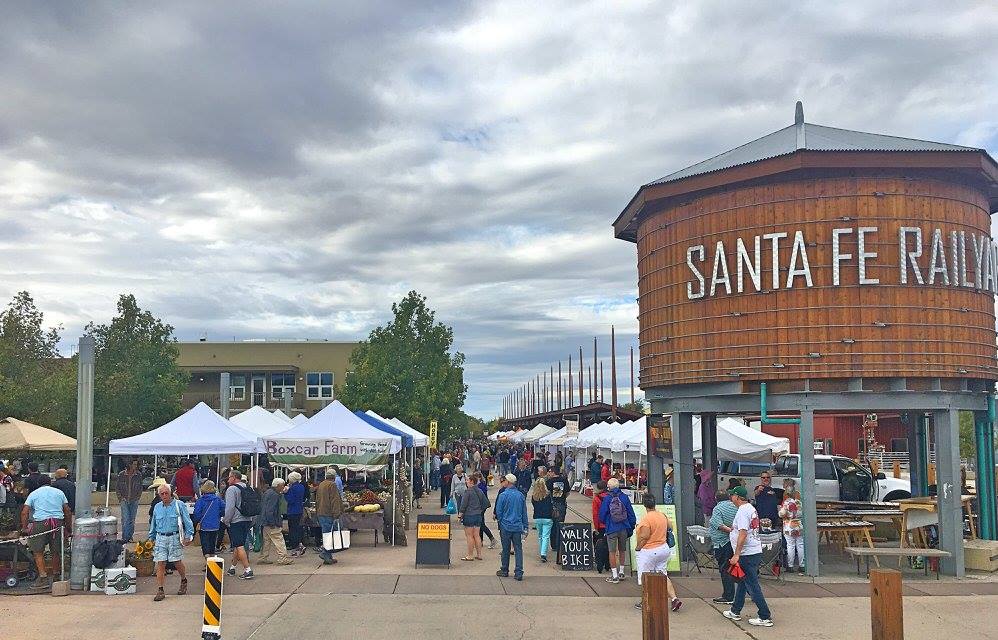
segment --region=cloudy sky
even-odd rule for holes
[[[570,353],[617,325],[623,388],[627,386],[626,348],[636,343],[636,262],[634,245],[613,239],[610,223],[641,184],[793,122],[794,100],[803,99],[808,122],[998,149],[998,10],[993,3],[797,3],[571,2],[161,3],[24,3],[5,9],[0,30],[0,298],[28,288],[51,321],[64,325],[67,350],[87,321],[109,319],[118,293],[133,292],[142,304],[174,325],[180,339],[297,338],[359,339],[388,317],[391,303],[413,288],[425,294],[468,357],[469,413],[496,416],[501,396]]]

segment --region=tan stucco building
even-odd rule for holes
[[[348,372],[350,357],[357,343],[316,340],[296,341],[249,341],[216,342],[179,342],[179,366],[191,376],[188,388],[183,395],[183,408],[187,410],[202,401],[216,409],[220,409],[220,376],[227,371],[231,377],[229,393],[231,413],[236,413],[257,404],[271,410],[286,408],[285,394],[291,393],[291,405],[295,412],[311,415],[333,400],[336,395],[335,387],[342,384]]]

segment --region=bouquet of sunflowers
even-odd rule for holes
[[[133,552],[134,557],[138,559],[151,559],[154,543],[152,539],[147,539],[147,540],[136,543]]]

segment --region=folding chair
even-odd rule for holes
[[[704,569],[718,570],[718,567],[713,552],[713,545],[706,527],[698,525],[692,525],[686,527],[687,538],[686,545],[689,555],[692,559],[699,573],[702,573]]]
[[[763,551],[759,571],[760,575],[768,575],[782,580],[783,554],[783,536],[782,532],[761,532],[759,535]]]

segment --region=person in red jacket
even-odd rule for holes
[[[599,515],[601,505],[603,500],[608,494],[606,487],[606,483],[600,480],[597,484],[592,501],[592,520],[594,528],[597,532],[605,532],[606,524],[600,520]]]
[[[173,483],[177,498],[184,502],[193,500],[195,493],[195,480],[196,472],[192,461],[186,460],[175,474]]]
[[[609,460],[605,460],[601,472],[601,479],[605,484],[612,477],[611,464]]]

